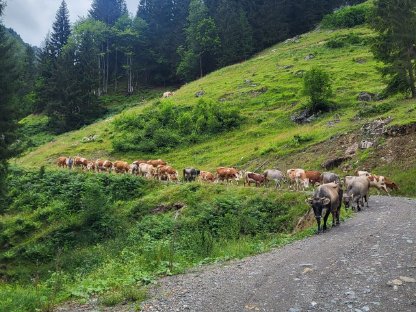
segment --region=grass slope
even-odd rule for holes
[[[198,166],[207,170],[212,170],[221,165],[234,165],[253,170],[262,160],[272,157],[277,160],[283,156],[292,155],[308,147],[327,140],[332,136],[356,130],[369,120],[385,116],[393,116],[393,124],[404,124],[416,122],[415,113],[407,113],[416,103],[399,98],[393,98],[366,105],[356,100],[360,91],[379,93],[384,86],[377,68],[380,64],[375,61],[370,51],[368,42],[373,36],[373,32],[364,26],[351,29],[331,30],[319,30],[303,35],[299,42],[282,43],[264,51],[248,61],[221,69],[199,80],[186,85],[178,90],[173,98],[160,101],[171,101],[176,105],[194,105],[198,100],[194,94],[202,89],[205,93],[203,99],[219,101],[222,105],[236,107],[247,120],[238,130],[214,136],[204,142],[190,146],[179,147],[168,152],[156,155],[150,155],[135,153],[117,153],[112,150],[111,140],[114,135],[111,122],[115,116],[79,130],[56,137],[54,141],[44,145],[16,160],[16,164],[27,167],[53,166],[56,158],[62,155],[80,155],[89,158],[107,157],[111,159],[123,159],[130,161],[139,158],[153,158],[160,157],[165,159],[175,167]],[[312,67],[319,67],[330,73],[337,110],[320,116],[315,122],[304,125],[298,125],[291,121],[291,115],[305,105],[308,99],[302,94],[302,74]],[[145,107],[158,104],[158,101],[149,101],[125,111],[120,116],[139,114]],[[335,40],[348,42],[345,46],[340,48],[330,48],[327,43]],[[99,136],[98,142],[82,143],[82,137],[95,134]],[[334,119],[336,114],[342,121],[329,128],[327,123]],[[356,39],[353,44],[347,44],[352,35]],[[370,108],[371,118],[365,118],[365,113]],[[355,118],[360,111],[364,111],[363,118]],[[314,55],[312,59],[307,60],[307,55]],[[305,164],[299,163],[300,168]]]

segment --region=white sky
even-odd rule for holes
[[[22,38],[26,42],[32,45],[40,46],[47,34],[52,29],[52,23],[54,22],[56,13],[62,0],[6,0],[6,7],[2,18],[4,26],[13,28]],[[69,11],[71,23],[74,23],[79,17],[86,16],[91,5],[92,0],[66,0]],[[131,14],[135,14],[138,6],[139,0],[126,0],[128,8]]]

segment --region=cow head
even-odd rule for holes
[[[314,198],[316,197],[311,197],[306,200],[307,203],[311,206],[314,211],[314,212],[316,219],[320,219],[322,215],[322,211],[329,205],[331,201],[330,198],[326,197]]]
[[[346,209],[350,208],[352,204],[352,196],[348,194],[344,194],[343,197],[343,201]]]

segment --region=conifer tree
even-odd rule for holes
[[[68,9],[65,0],[63,0],[57,12],[55,20],[52,27],[53,30],[50,39],[50,44],[54,54],[58,56],[67,42],[71,32]]]
[[[372,20],[372,27],[379,33],[373,46],[373,51],[376,58],[386,64],[382,70],[383,75],[388,79],[388,84],[385,91],[387,95],[402,92],[410,92],[413,99],[416,97],[416,80],[415,76],[416,48],[416,2],[413,0],[378,0],[375,4],[374,18]]]
[[[16,128],[12,106],[14,94],[16,87],[15,82],[17,78],[17,73],[13,56],[13,48],[9,40],[6,35],[5,28],[0,23],[0,107],[0,207],[5,207],[5,180],[7,173],[7,160],[12,156],[12,152],[10,148],[15,139],[15,134],[14,132]],[[1,17],[4,6],[4,1],[0,0],[0,15]]]
[[[101,21],[109,25],[114,25],[117,20],[122,16],[128,13],[126,4],[125,0],[94,0],[92,4],[90,11],[89,9],[89,14],[93,19]]]
[[[220,0],[217,10],[217,14],[218,18],[216,20],[220,34],[222,46],[221,53],[221,64],[226,65],[234,63],[245,59],[250,56],[253,49],[252,31],[251,26],[248,22],[246,15],[241,5],[236,0]]]
[[[215,69],[217,65],[217,60],[220,44],[220,39],[218,33],[217,27],[213,18],[209,16],[208,9],[203,0],[191,0],[189,8],[188,25],[185,31],[186,33],[186,48],[181,48],[177,51],[181,54],[182,59],[177,72],[183,77],[189,79],[196,70],[199,71],[199,76],[201,77],[205,74]],[[198,67],[195,68],[196,63]]]

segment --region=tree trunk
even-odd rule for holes
[[[199,61],[200,65],[200,78],[204,77],[203,76],[202,63],[202,54],[201,52],[199,59],[200,63]]]
[[[115,57],[115,66],[114,70],[115,74],[113,75],[115,75],[114,86],[114,91],[117,92],[117,71],[118,63],[117,65],[118,59],[118,50],[116,47],[115,54],[116,52]]]
[[[415,78],[414,73],[413,66],[411,58],[412,52],[412,48],[410,48],[409,47],[408,52],[407,69],[408,71],[410,83],[411,92],[412,94],[412,98],[416,98],[416,93]]]

